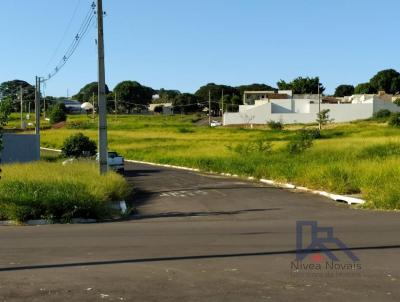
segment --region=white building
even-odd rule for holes
[[[265,124],[270,121],[279,121],[285,124],[304,123],[312,123],[316,121],[319,110],[319,98],[317,94],[307,95],[298,95],[294,94],[290,91],[280,91],[277,93],[266,91],[248,91],[244,93],[243,100],[244,104],[239,106],[239,112],[231,113],[224,113],[223,125],[242,124]],[[354,95],[350,97],[341,98],[321,97],[320,110],[329,109],[329,118],[334,120],[334,122],[347,122],[362,119],[366,119],[372,117],[374,113],[382,109],[387,109],[393,112],[400,112],[400,107],[393,103],[388,95],[379,94],[377,95]]]

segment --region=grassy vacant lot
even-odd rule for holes
[[[291,155],[285,149],[289,139],[294,135],[296,126],[292,126],[283,131],[269,130],[265,127],[256,129],[230,128],[209,128],[196,125],[197,116],[176,116],[172,117],[154,116],[120,116],[116,119],[110,115],[109,120],[109,140],[110,148],[123,154],[126,158],[181,165],[199,168],[206,171],[230,172],[244,176],[250,175],[260,178],[267,178],[290,182],[316,189],[324,189],[332,192],[350,194],[359,194],[368,200],[367,207],[385,209],[400,209],[400,187],[398,182],[400,178],[400,130],[388,127],[386,123],[369,121],[365,121],[343,124],[331,125],[322,131],[322,138],[315,140],[312,147],[301,154]],[[82,116],[69,117],[69,124],[66,128],[43,131],[42,146],[59,148],[66,137],[79,131],[97,140],[97,130],[96,123]],[[272,142],[272,150],[267,152],[255,151],[246,152],[246,145],[257,140]]]
[[[0,219],[7,219],[21,221],[44,218],[50,220],[59,220],[67,222],[73,218],[106,218],[111,214],[108,205],[108,201],[118,201],[124,199],[129,192],[125,180],[115,173],[109,173],[104,176],[100,176],[96,164],[89,162],[80,162],[64,166],[58,161],[53,162],[41,162],[26,164],[15,164],[2,166],[2,179],[0,183]],[[48,155],[46,159],[52,159]]]

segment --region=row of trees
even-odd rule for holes
[[[151,103],[172,103],[175,112],[187,113],[198,112],[209,106],[209,94],[211,98],[211,110],[213,114],[219,113],[222,109],[225,111],[236,111],[241,103],[244,91],[249,90],[264,90],[268,91],[285,90],[292,90],[294,94],[310,94],[323,93],[326,89],[317,77],[299,77],[289,82],[281,80],[277,83],[277,88],[264,84],[256,84],[237,86],[236,87],[225,85],[210,83],[199,88],[194,94],[188,93],[182,93],[176,90],[168,90],[164,89],[156,90],[150,87],[145,86],[135,81],[124,81],[116,85],[112,92],[106,87],[108,110],[111,112],[115,110],[115,105],[114,101],[116,98],[118,106],[117,111],[126,113],[139,112],[146,108]],[[351,85],[341,85],[336,88],[335,96],[339,97],[349,95],[356,93],[376,93],[383,90],[389,93],[396,93],[400,91],[400,73],[392,69],[387,69],[379,72],[366,83],[361,83],[355,87]],[[0,84],[0,95],[12,101],[13,107],[17,112],[20,108],[19,101],[20,87],[22,87],[23,93],[23,98],[26,103],[34,101],[34,87],[25,81],[17,80],[5,82]],[[82,102],[93,102],[97,103],[97,82],[93,82],[86,85],[75,95],[72,98]],[[46,97],[48,107],[59,99],[52,97]],[[159,99],[152,99],[155,94],[159,95]]]
[[[393,69],[387,69],[385,70],[379,71],[376,75],[371,78],[369,82],[359,84],[355,86],[346,84],[340,85],[336,88],[334,96],[339,97],[348,96],[354,94],[371,94],[376,93],[380,91],[384,91],[391,94],[396,94],[400,92],[400,73]]]

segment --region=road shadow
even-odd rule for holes
[[[145,258],[111,260],[84,262],[49,264],[18,266],[0,268],[0,272],[20,271],[25,270],[49,269],[88,266],[109,265],[123,264],[144,263],[154,262],[173,261],[195,260],[208,259],[221,259],[228,258],[251,257],[260,256],[283,255],[294,255],[299,251],[295,250],[283,250],[281,251],[266,251],[258,252],[240,253],[218,254],[182,256],[163,257]],[[400,245],[380,245],[378,246],[372,246],[350,247],[345,249],[339,248],[334,248],[328,250],[332,252],[351,250],[349,251],[372,250],[400,249]],[[322,249],[314,249],[306,251],[310,253],[320,253],[326,251]]]
[[[250,209],[230,211],[218,211],[190,212],[168,212],[152,214],[138,214],[132,217],[135,219],[147,219],[155,218],[178,217],[185,217],[208,216],[230,215],[234,215],[239,214],[250,212],[257,212],[274,211],[281,210],[281,208],[272,208],[268,209]]]
[[[163,172],[159,169],[134,169],[132,170],[125,170],[123,176],[128,178],[133,177],[151,176],[153,174]]]

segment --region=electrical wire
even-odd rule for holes
[[[73,11],[73,13],[62,36],[62,37],[59,42],[50,59],[45,66],[42,71],[42,73],[46,70],[53,61],[57,54],[60,48],[66,37],[69,30],[76,15],[78,9],[82,0],[78,0],[75,7]]]
[[[209,102],[207,101],[202,101],[204,102],[199,102],[192,104],[175,105],[171,105],[170,107],[175,108],[181,107],[200,106],[208,106]],[[126,101],[117,100],[117,103],[120,103],[128,105],[135,106],[140,107],[138,106],[144,107],[148,107],[148,105],[136,103],[133,103]],[[211,103],[215,104],[219,104],[221,102],[215,101],[211,101]],[[153,104],[161,106],[164,104],[162,103],[155,103]],[[107,102],[115,102],[115,100],[107,100]]]
[[[67,49],[64,55],[53,70],[45,77],[42,77],[40,81],[45,82],[53,78],[63,67],[74,53],[82,40],[86,35],[88,31],[92,24],[92,22],[96,13],[96,6],[94,2],[93,2],[80,27],[77,34],[75,35],[74,39],[70,45]]]

